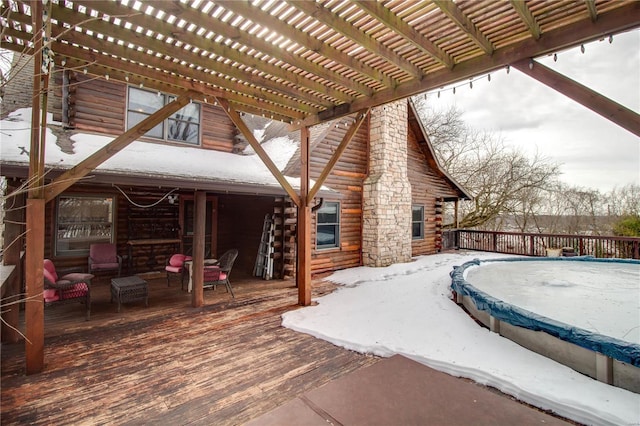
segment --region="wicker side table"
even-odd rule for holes
[[[134,301],[145,300],[145,304],[148,308],[148,286],[146,281],[136,276],[129,276],[131,277],[113,278],[111,281],[111,303],[115,299],[118,304],[118,312],[120,312],[121,304]]]

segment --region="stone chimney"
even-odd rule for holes
[[[370,127],[370,143],[369,176],[364,182],[363,195],[363,265],[381,267],[396,263],[411,261],[411,186],[408,179],[407,162],[407,101],[403,100],[376,108],[371,110]]]

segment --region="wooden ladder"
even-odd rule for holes
[[[271,279],[273,275],[273,253],[274,231],[274,222],[272,214],[266,214],[264,219],[263,230],[254,268],[253,275],[261,277],[267,280]]]

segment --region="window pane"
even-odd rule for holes
[[[185,121],[179,121],[171,119],[169,120],[168,137],[169,140],[187,142],[197,144],[199,139],[199,125],[196,123],[192,123]]]
[[[423,237],[422,230],[422,222],[415,222],[413,223],[412,224],[412,236],[414,239]]]
[[[422,206],[413,206],[412,209],[412,221],[416,222],[417,221],[422,221],[423,219],[423,213],[424,207]]]
[[[172,114],[170,118],[198,123],[200,120],[200,105],[196,103],[190,103],[185,106],[174,114]],[[171,101],[175,100],[175,97],[171,97],[170,100]]]
[[[56,241],[56,254],[81,254],[88,253],[89,245],[93,243],[106,242],[112,242],[113,232],[113,198],[109,197],[63,197],[58,198]]]
[[[317,230],[317,247],[337,247],[337,242],[336,235],[337,225],[318,225]]]
[[[128,110],[144,113],[149,115],[163,107],[165,102],[165,96],[155,93],[130,87],[129,90],[129,99]]]
[[[128,114],[128,119],[127,123],[129,129],[133,127],[140,122],[148,117],[148,115],[130,111]],[[163,138],[163,123],[160,123],[153,128],[144,135],[156,138]]]
[[[326,203],[318,210],[317,215],[317,223],[338,223],[338,203]]]

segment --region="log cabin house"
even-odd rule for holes
[[[292,277],[295,273],[296,206],[268,173],[263,177],[222,171],[220,162],[237,156],[240,161],[247,157],[246,143],[220,105],[193,102],[139,139],[144,143],[130,146],[118,155],[128,166],[106,164],[46,205],[45,256],[62,267],[86,265],[89,244],[93,242],[115,242],[124,260],[124,272],[130,274],[163,270],[166,261],[174,252],[192,254],[194,223],[194,190],[207,192],[205,257],[215,257],[231,247],[240,251],[234,269],[250,275],[256,262],[266,216],[273,219],[273,269],[268,276],[276,278]],[[419,118],[410,101],[403,100],[373,110],[353,136],[313,203],[311,273],[317,273],[363,265],[381,266],[410,260],[412,256],[436,253],[440,249],[443,203],[469,197],[439,166]],[[115,82],[90,79],[78,72],[68,71],[59,76],[50,104],[56,126],[50,126],[57,143],[48,150],[66,152],[68,159],[56,164],[47,158],[48,176],[54,177],[81,160],[82,145],[92,139],[116,137],[170,100],[173,95]],[[348,118],[319,125],[311,129],[310,177],[315,180],[341,143],[353,118]],[[19,154],[21,149],[4,144],[1,171],[13,189],[22,184],[27,175],[29,157]],[[297,147],[296,134],[289,135],[284,123],[244,114],[243,119],[253,131],[263,132],[262,144],[266,146],[284,138]],[[293,153],[288,146],[288,153],[274,153],[289,160],[280,169],[286,177],[300,178],[299,150]],[[175,150],[202,150],[202,159],[210,157],[210,163],[201,172],[200,159],[185,160],[175,154]],[[6,101],[15,108],[22,106],[19,96],[9,96]],[[15,78],[11,83],[23,86],[29,82]],[[26,92],[7,87],[8,94]],[[205,157],[213,152],[225,155]]]

